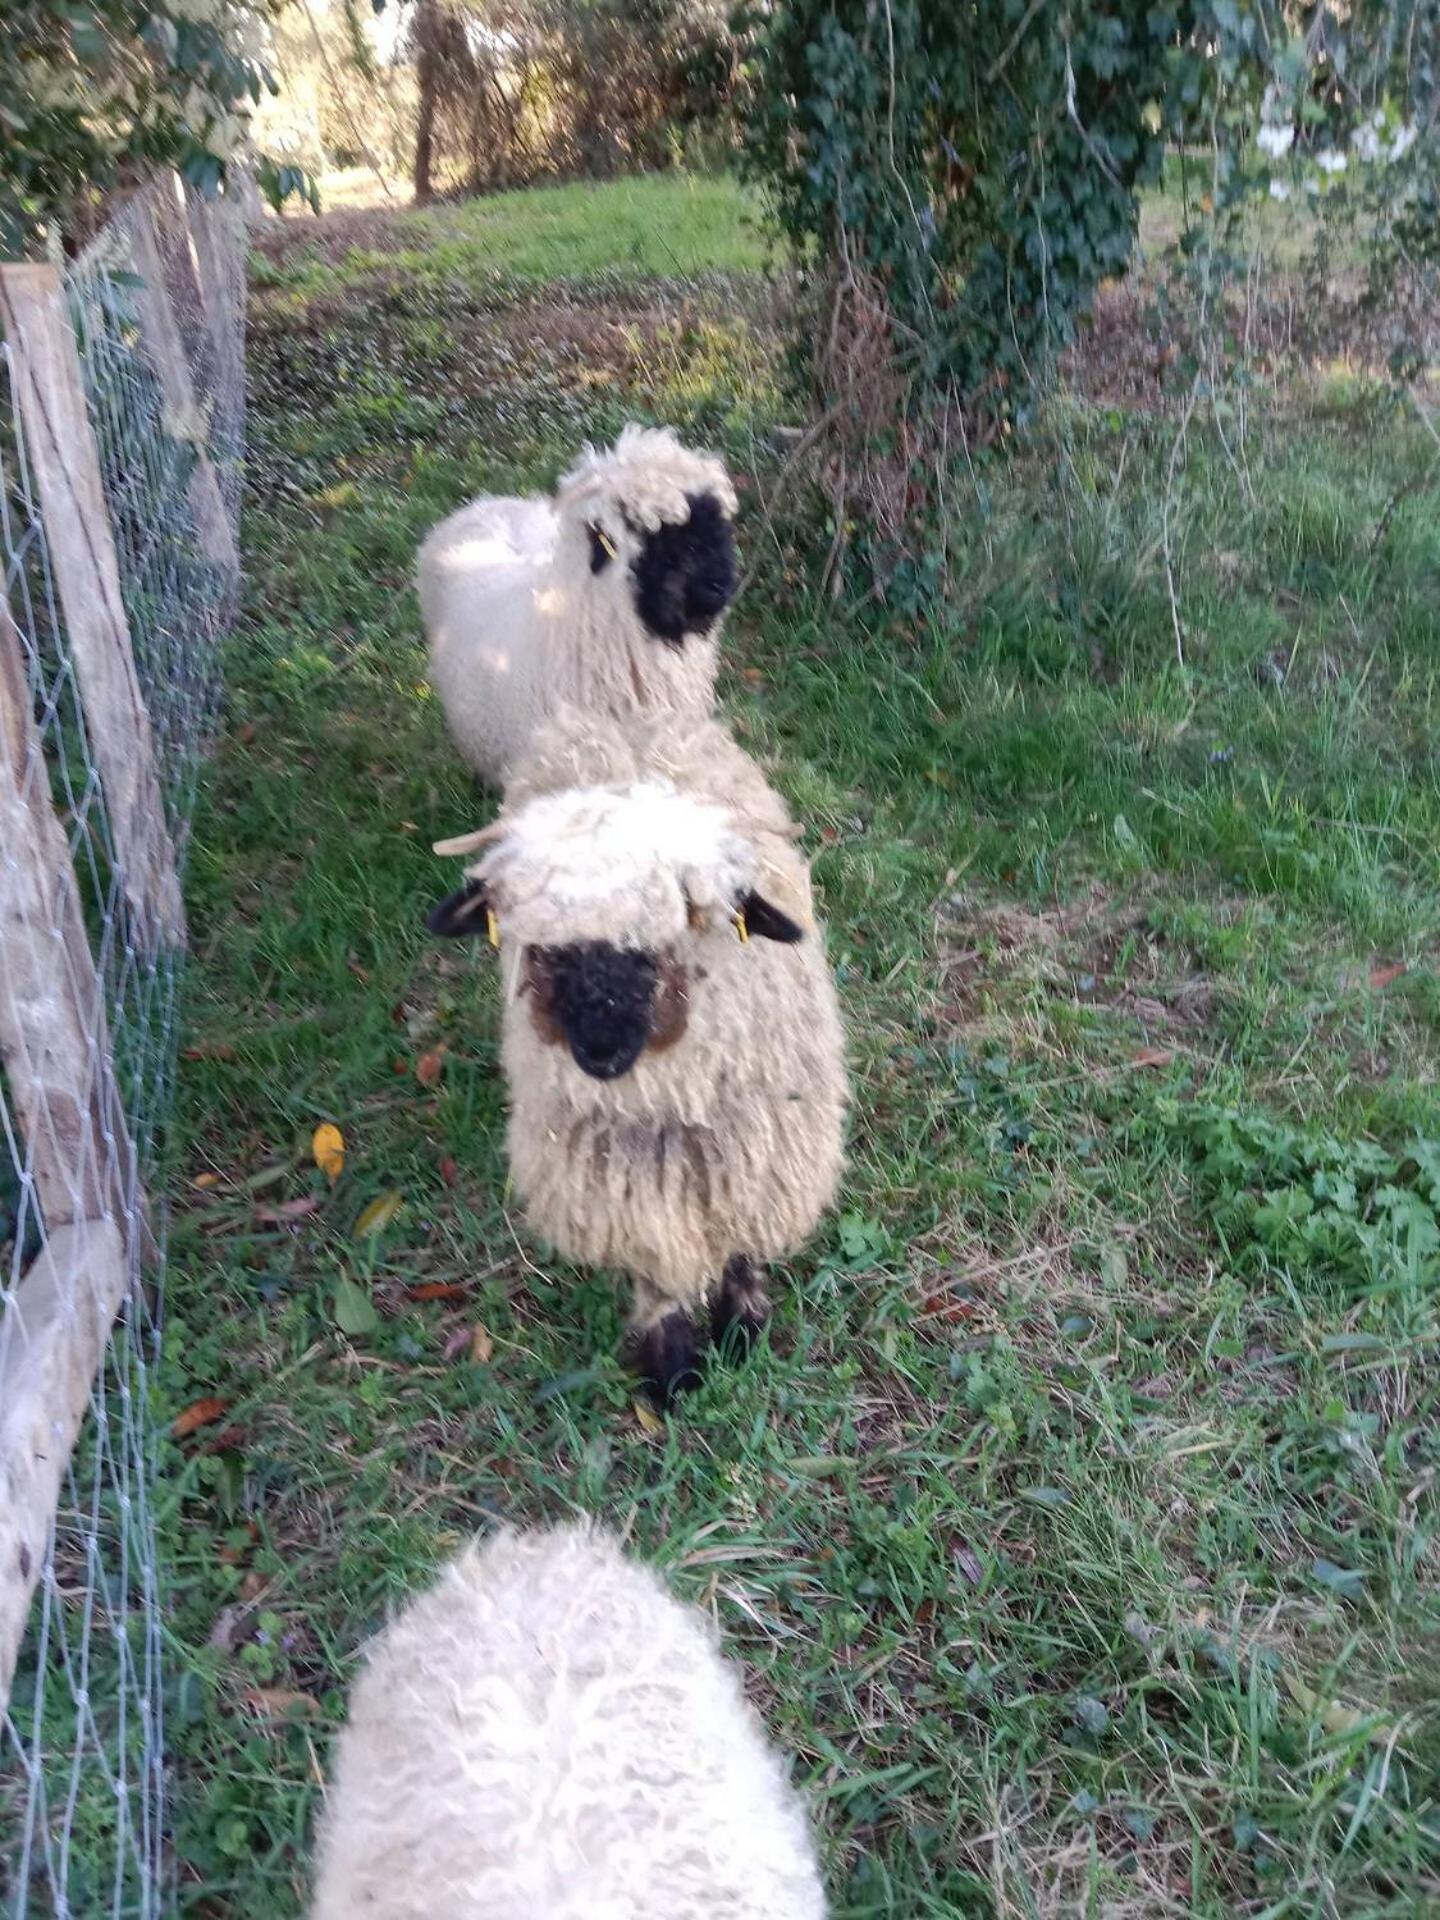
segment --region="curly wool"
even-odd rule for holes
[[[628,426],[610,451],[588,450],[562,480],[553,499],[481,496],[434,528],[419,550],[417,578],[433,680],[450,732],[465,759],[488,783],[500,785],[537,724],[567,701],[599,713],[674,710],[706,713],[713,703],[719,619],[672,645],[647,629],[636,608],[634,573],[648,534],[689,521],[694,499],[709,495],[727,522],[736,513],[736,495],[719,458],[683,447],[672,430]],[[592,528],[601,531],[615,557],[598,572],[592,570]]]
[[[494,891],[505,981],[502,1052],[510,1100],[508,1143],[512,1177],[532,1229],[567,1259],[626,1270],[635,1283],[634,1321],[643,1328],[677,1305],[693,1312],[708,1301],[731,1254],[769,1262],[803,1246],[832,1202],[841,1176],[848,1087],[837,998],[812,900],[809,872],[784,803],[720,724],[706,720],[615,721],[568,711],[540,731],[514,782],[493,849],[470,872]],[[577,939],[659,951],[684,970],[688,996],[685,1030],[675,1045],[645,1052],[624,1077],[600,1083],[536,1028],[524,996],[525,948]],[[738,894],[752,887],[796,921],[807,936],[794,945],[739,938],[731,916]],[[623,861],[601,832],[587,839],[582,826],[614,819],[617,805],[632,824],[649,817],[649,861]],[[679,859],[666,811],[699,809],[710,825]],[[530,830],[543,809],[569,808],[581,832],[546,844]],[[569,901],[564,874],[590,876],[582,902]]]
[[[349,1722],[339,1737],[322,1827],[312,1920],[628,1920],[653,1910],[672,1920],[823,1920],[826,1902],[803,1807],[702,1614],[676,1601],[653,1572],[626,1559],[614,1541],[583,1526],[499,1537],[466,1552],[378,1638],[353,1692]]]

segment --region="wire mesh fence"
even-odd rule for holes
[[[8,1916],[155,1915],[165,1903],[163,1633],[153,1537],[153,1407],[165,1243],[162,1165],[174,1053],[179,901],[152,913],[146,862],[173,887],[218,691],[218,645],[233,608],[243,404],[243,243],[239,200],[202,203],[165,178],[133,197],[66,273],[42,284],[46,269],[10,269],[0,353],[0,1103],[0,1910]],[[57,286],[54,338],[27,336],[21,299]],[[133,829],[149,792],[157,802],[144,860]],[[56,365],[78,372],[70,434]],[[103,672],[92,622],[111,648]]]

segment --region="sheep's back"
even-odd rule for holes
[[[463,1557],[381,1637],[354,1692],[324,1823],[314,1920],[582,1920],[627,1920],[661,1902],[673,1920],[819,1920],[825,1908],[803,1810],[700,1615],[676,1602],[655,1575],[624,1558],[608,1539],[572,1529],[501,1538]]]
[[[533,725],[537,635],[537,601],[551,570],[558,522],[552,506],[543,499],[485,498],[473,502],[439,525],[422,545],[417,566],[417,582],[426,632],[431,677],[452,734],[464,757],[485,778],[496,782]]]

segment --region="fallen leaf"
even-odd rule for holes
[[[1320,1722],[1328,1732],[1342,1736],[1353,1734],[1373,1720],[1366,1737],[1375,1744],[1388,1744],[1393,1730],[1391,1723],[1364,1710],[1347,1707],[1337,1701],[1328,1701],[1307,1686],[1288,1670],[1282,1669],[1282,1679],[1292,1697],[1302,1709]]]
[[[254,1175],[248,1177],[241,1183],[247,1191],[256,1192],[285,1178],[292,1170],[293,1163],[282,1163],[262,1169]]]
[[[453,1187],[456,1183],[458,1176],[458,1167],[456,1162],[452,1157],[446,1156],[439,1161],[439,1171],[441,1179],[447,1187]]]
[[[320,1713],[320,1705],[311,1695],[292,1690],[265,1688],[248,1688],[244,1696],[245,1704],[253,1711],[265,1717],[274,1718],[294,1713],[310,1716]]]
[[[258,1224],[284,1224],[306,1217],[318,1211],[320,1202],[313,1196],[304,1196],[273,1207],[262,1207],[256,1208],[254,1217]]]
[[[423,1302],[441,1300],[458,1300],[466,1297],[467,1289],[460,1284],[437,1282],[429,1282],[406,1287],[404,1291],[406,1299],[415,1302]]]
[[[1166,1066],[1173,1061],[1174,1055],[1172,1050],[1164,1048],[1150,1048],[1141,1050],[1132,1056],[1132,1065],[1141,1068]]]
[[[312,1141],[312,1151],[315,1163],[333,1185],[339,1178],[345,1164],[345,1146],[343,1136],[338,1127],[330,1123],[325,1123],[315,1130]]]
[[[983,1583],[984,1571],[982,1563],[972,1548],[963,1540],[955,1543],[952,1549],[952,1555],[959,1570],[970,1583],[977,1587]]]
[[[976,1303],[944,1294],[936,1294],[927,1297],[923,1304],[923,1313],[928,1317],[938,1318],[948,1323],[954,1323],[973,1319],[978,1311]]]
[[[211,1189],[219,1184],[220,1176],[213,1172],[206,1172],[195,1177],[192,1183],[196,1189],[205,1190]]]
[[[235,1060],[236,1050],[233,1044],[228,1042],[196,1043],[181,1049],[181,1058],[187,1061],[195,1062],[211,1060],[226,1061]]]
[[[367,1292],[353,1280],[343,1276],[336,1284],[333,1307],[335,1320],[341,1331],[355,1338],[373,1331],[378,1323],[378,1317],[372,1300]]]
[[[364,1207],[354,1227],[354,1238],[361,1239],[378,1235],[393,1223],[403,1205],[403,1194],[397,1189],[390,1189]]]
[[[347,969],[358,982],[363,985],[368,985],[372,978],[370,971],[352,958],[347,960]]]
[[[494,1346],[493,1338],[483,1323],[476,1323],[470,1339],[470,1359],[476,1364],[487,1364],[493,1356]]]
[[[810,1478],[823,1478],[832,1477],[854,1464],[849,1456],[821,1454],[790,1459],[788,1464],[791,1472]]]
[[[1323,1556],[1313,1559],[1311,1575],[1318,1583],[1347,1598],[1358,1598],[1365,1590],[1365,1574],[1361,1570],[1343,1567]]]
[[[252,744],[257,737],[257,729],[254,723],[246,723],[239,728],[235,737],[240,744],[245,745]]]
[[[455,1360],[469,1345],[471,1337],[471,1329],[467,1327],[453,1328],[442,1347],[442,1356],[447,1362]]]
[[[1066,1507],[1071,1503],[1071,1495],[1067,1490],[1050,1486],[1039,1485],[1021,1489],[1021,1497],[1036,1505],[1051,1509],[1058,1509]]]
[[[178,1414],[172,1424],[172,1437],[178,1440],[188,1437],[203,1427],[215,1423],[229,1410],[230,1401],[218,1398],[208,1397],[195,1400]]]
[[[664,1423],[657,1413],[645,1402],[637,1399],[631,1405],[638,1424],[645,1433],[655,1436],[664,1432]]]
[[[221,1608],[207,1637],[207,1645],[227,1653],[233,1652],[248,1624],[251,1617],[251,1608],[240,1605],[228,1605]]]
[[[1408,966],[1402,963],[1386,964],[1376,963],[1370,968],[1369,983],[1373,990],[1381,990],[1388,986],[1408,972]]]
[[[443,1044],[422,1054],[416,1064],[416,1077],[420,1084],[426,1087],[432,1087],[438,1084],[443,1072],[445,1049]]]

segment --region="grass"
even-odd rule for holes
[[[614,1356],[621,1312],[608,1277],[559,1268],[507,1211],[492,970],[426,942],[421,916],[452,879],[428,843],[481,817],[428,695],[408,570],[420,534],[468,491],[548,485],[579,439],[640,411],[722,444],[743,472],[781,405],[764,299],[741,278],[686,287],[638,237],[633,187],[529,196],[401,224],[403,252],[273,263],[255,298],[248,610],[231,652],[229,710],[197,820],[189,886],[195,938],[178,1126],[166,1413],[211,1398],[216,1419],[168,1448],[164,1515],[183,1910],[277,1920],[300,1910],[324,1753],[364,1636],[464,1538],[498,1518],[601,1512],[717,1616],[817,1812],[837,1915],[1415,1915],[1440,1898],[1435,1476],[1440,864],[1437,692],[1440,490],[1429,436],[1367,390],[1311,382],[1253,401],[1247,445],[1193,431],[1172,524],[1185,660],[1178,662],[1159,531],[1173,420],[1065,404],[1032,454],[982,469],[954,513],[955,605],[859,614],[811,598],[806,530],[766,540],[747,492],[746,541],[760,572],[729,628],[726,705],[805,818],[852,1037],[856,1108],[844,1205],[790,1272],[771,1341],[747,1368],[715,1374],[660,1434],[641,1424]],[[333,1187],[311,1164],[311,1132],[338,1123],[348,1157]],[[585,232],[584,256],[541,234],[557,206]],[[644,183],[651,213],[693,204],[677,182]],[[398,1194],[388,1225],[356,1231],[367,1207]],[[722,230],[712,265],[742,267]]]
[[[432,212],[405,212],[395,226],[400,245],[391,264],[429,278],[454,272],[470,278],[477,272],[540,281],[597,274],[680,275],[755,271],[765,263],[767,251],[755,199],[730,175],[653,174],[620,179],[603,187],[604,217],[596,218],[593,184],[580,182],[487,195]],[[362,248],[353,250],[341,271],[363,276],[374,267],[373,257]],[[316,262],[301,249],[289,279],[312,286]]]

